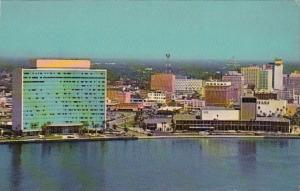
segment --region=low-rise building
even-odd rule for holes
[[[205,102],[204,100],[196,99],[179,99],[181,100],[176,100],[176,102],[184,106],[182,107],[186,110],[199,110],[204,107],[205,107]]]
[[[240,111],[238,110],[230,109],[222,107],[206,107],[201,109],[201,119],[204,120],[225,120],[223,121],[232,120],[239,120],[240,116]]]
[[[269,117],[274,116],[278,117],[286,115],[287,107],[287,101],[285,100],[257,100],[257,116],[264,117]]]
[[[152,92],[148,93],[148,96],[147,101],[154,102],[161,104],[165,104],[166,102],[166,93],[158,91],[154,92]]]
[[[258,99],[263,100],[267,100],[272,99],[276,100],[278,96],[277,93],[273,92],[259,91],[255,91],[254,96],[255,97]]]
[[[111,110],[122,111],[138,111],[142,109],[143,109],[143,104],[129,103],[119,103],[121,104],[117,104],[110,107]]]
[[[108,91],[107,89],[107,96],[110,101],[111,99],[111,102],[122,103],[130,103],[131,99],[131,92],[127,92],[113,89],[109,89]]]
[[[237,131],[249,131],[253,132],[257,131],[272,132],[277,132],[290,133],[290,121],[284,118],[268,117],[259,117],[255,120],[202,120],[198,118],[194,115],[185,115],[179,114],[174,116],[175,128],[177,130],[203,131],[204,130],[226,131],[230,130]]]
[[[172,131],[172,127],[171,123],[172,119],[169,117],[155,117],[157,118],[153,118],[145,119],[144,121],[146,128],[146,129],[160,131],[164,132],[168,132]]]

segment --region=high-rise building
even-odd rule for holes
[[[205,101],[207,106],[227,106],[231,104],[232,100],[232,96],[233,92],[232,89],[231,82],[224,82],[212,81],[210,82],[206,82],[205,85]]]
[[[272,87],[273,74],[271,69],[264,69],[259,71],[259,76],[258,85],[257,89],[260,90],[272,91],[273,88]]]
[[[283,88],[283,60],[281,59],[275,59],[274,63],[269,64],[272,66],[273,74],[273,83],[272,81],[273,89],[276,90],[282,90]]]
[[[90,60],[46,60],[42,59],[36,61],[36,68],[32,69],[27,69],[21,68],[15,71],[13,79],[13,130],[17,131],[28,132],[41,131],[45,125],[58,126],[75,126],[79,124],[87,126],[91,128],[100,128],[105,126],[106,110],[106,105],[105,101],[106,93],[106,70],[96,70],[90,69]]]
[[[244,76],[236,71],[229,71],[229,72],[225,74],[222,78],[222,81],[226,81],[231,82],[233,94],[232,97],[233,101],[235,102],[239,101],[242,94],[243,94],[244,88],[244,82],[245,84]]]
[[[241,107],[240,112],[241,118],[239,118],[243,121],[252,121],[256,119],[257,109],[257,99],[254,97],[242,97],[241,100]]]
[[[255,86],[253,87],[258,88],[259,84],[259,80],[261,68],[257,66],[251,66],[247,67],[243,67],[241,68],[241,72],[243,75],[245,80],[245,84],[247,84],[249,86]]]
[[[171,74],[161,73],[157,74],[155,74],[151,76],[151,89],[154,90],[165,91],[163,92],[174,93],[175,91],[175,75]]]
[[[272,91],[272,87],[273,87],[272,83],[273,77],[273,69],[267,68],[263,68],[256,66],[251,66],[249,67],[242,67],[241,69],[241,73],[244,75],[245,79],[245,84],[249,85],[248,86],[248,87],[255,86],[253,87],[257,90],[263,90]]]

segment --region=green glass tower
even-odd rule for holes
[[[62,125],[83,124],[91,128],[102,128],[105,126],[106,106],[105,102],[106,92],[106,70],[96,70],[90,69],[90,65],[78,64],[81,60],[73,60],[74,64],[72,66],[72,60],[68,60],[63,63],[61,60],[55,60],[50,64],[40,64],[36,69],[18,69],[14,75],[13,89],[14,95],[13,114],[13,129],[17,131],[27,132],[36,131],[41,131],[43,126],[48,125]]]

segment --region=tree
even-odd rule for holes
[[[89,123],[86,121],[82,121],[82,124],[84,132],[86,132],[86,130],[89,134]]]
[[[171,127],[174,133],[175,131],[176,133],[176,125],[174,119],[174,114],[172,114]]]

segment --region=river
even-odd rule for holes
[[[52,190],[70,191],[89,190],[118,191],[138,191],[142,190],[159,191],[227,191],[264,190],[281,191],[300,191],[300,140],[292,139],[261,139],[229,138],[209,138],[207,139],[170,139],[123,141],[79,142],[0,145],[0,191],[11,190],[15,191],[32,190],[39,190],[43,191]]]

